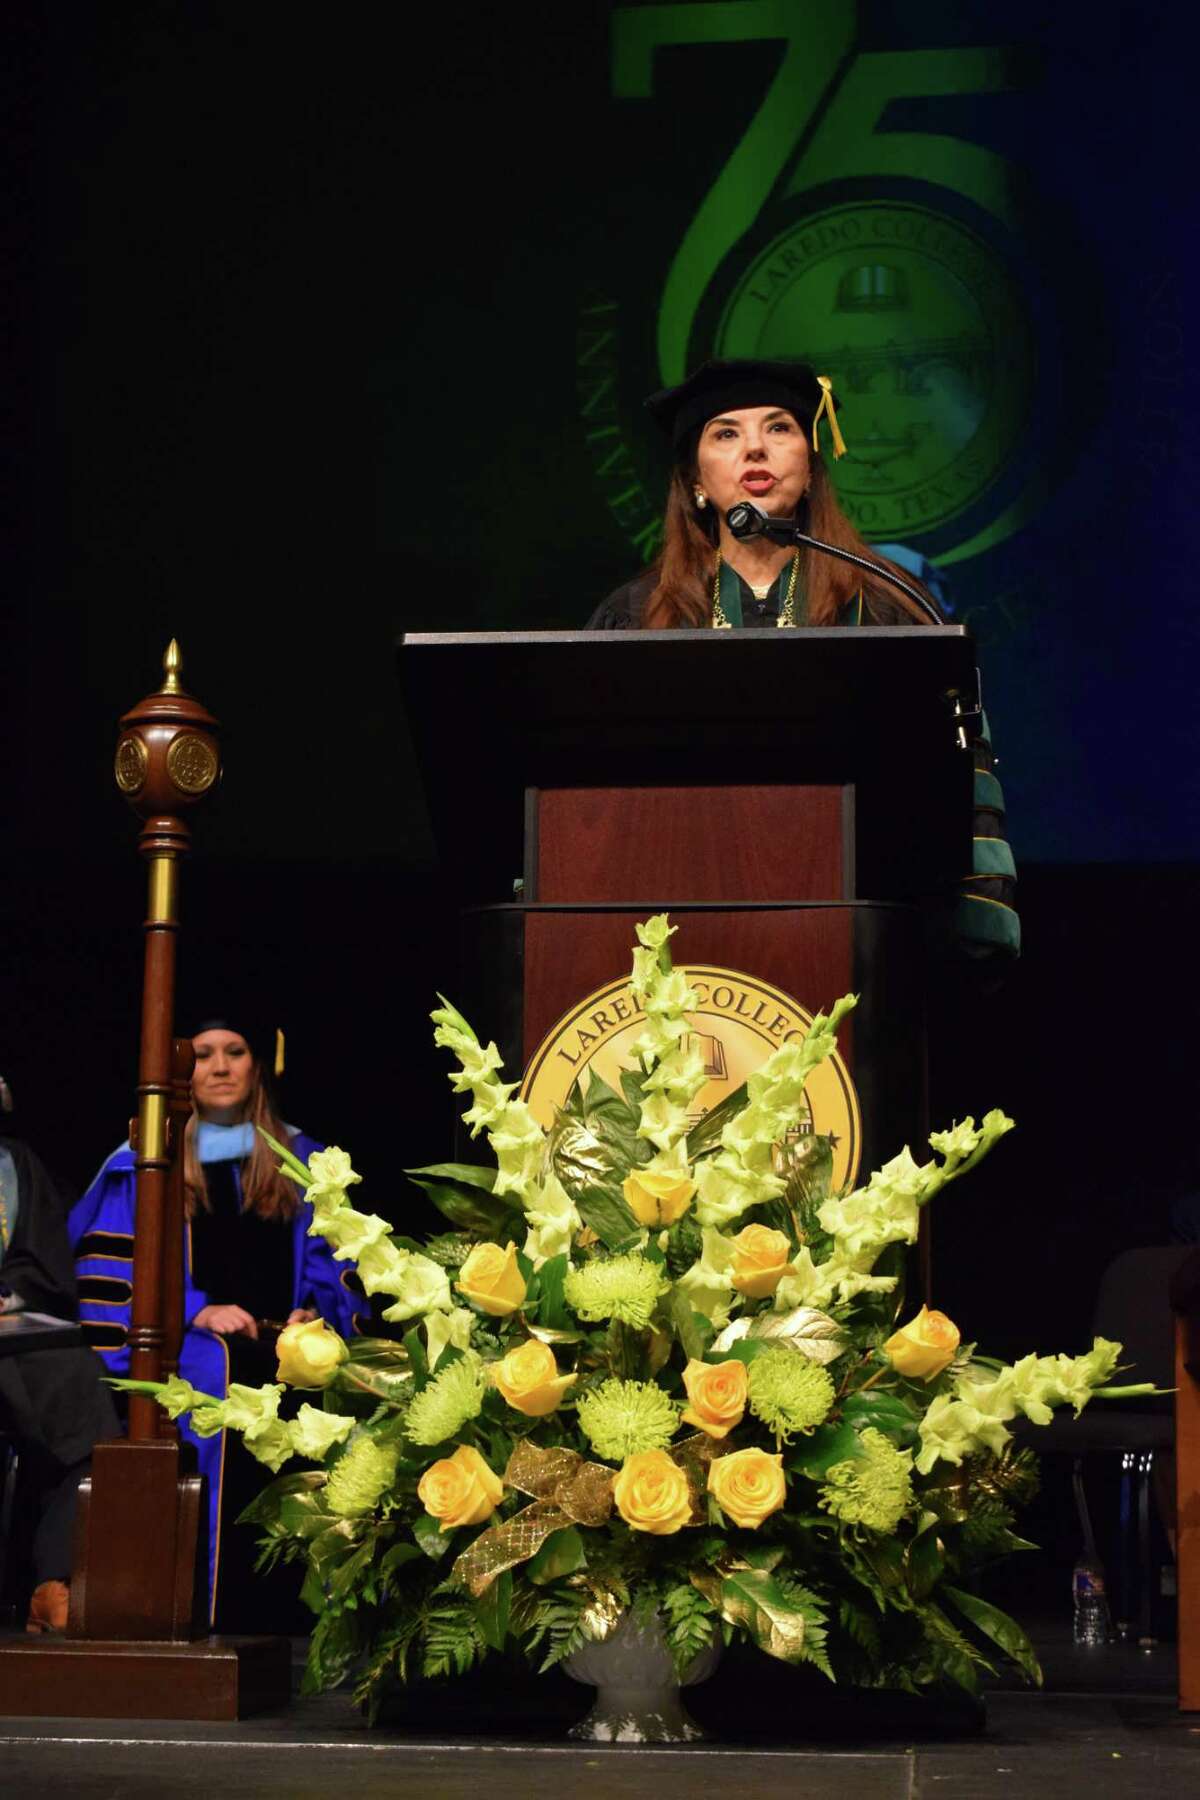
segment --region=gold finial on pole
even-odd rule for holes
[[[164,681],[159,693],[175,695],[184,692],[180,678],[182,670],[182,655],[177,640],[172,638],[163,657]]]

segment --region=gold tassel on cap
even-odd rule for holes
[[[277,1078],[284,1073],[285,1065],[285,1038],[283,1030],[276,1027],[275,1038],[275,1047],[273,1073]]]
[[[832,384],[829,376],[819,375],[816,378],[822,391],[822,398],[813,420],[812,441],[814,451],[820,451],[818,426],[822,416],[827,417],[829,424],[835,461],[846,453],[846,447],[837,418],[832,391]]]

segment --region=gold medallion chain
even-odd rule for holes
[[[793,556],[791,572],[785,597],[776,622],[776,628],[795,628],[794,601],[798,575],[800,553],[798,548]],[[713,591],[711,624],[713,629],[733,629],[721,605],[720,590],[722,558],[718,551]]]

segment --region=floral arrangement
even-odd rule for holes
[[[1044,1425],[1055,1407],[1147,1388],[1111,1388],[1121,1346],[1098,1338],[1086,1355],[1029,1355],[1010,1367],[980,1355],[944,1314],[924,1307],[903,1322],[902,1266],[925,1204],[979,1162],[1014,1123],[998,1110],[931,1136],[932,1159],[919,1164],[906,1149],[852,1192],[832,1193],[830,1142],[813,1133],[804,1092],[808,1073],[832,1051],[853,995],[815,1019],[805,1040],[778,1048],[736,1093],[695,1123],[689,1110],[706,1078],[686,1018],[698,1000],[670,959],[667,917],[638,925],[632,984],[643,1024],[619,1092],[592,1073],[545,1133],[500,1074],[500,1055],[446,1002],[431,1015],[474,1137],[484,1133],[496,1166],[441,1165],[410,1172],[452,1227],[420,1245],[349,1200],[360,1178],[340,1148],[315,1153],[305,1166],[276,1144],[283,1168],[306,1186],[318,1232],[357,1273],[404,1338],[343,1341],[319,1319],[280,1333],[278,1383],[206,1397],[179,1378],[149,1387],[174,1418],[187,1411],[198,1434],[231,1427],[278,1477],[246,1513],[263,1531],[263,1562],[303,1560],[305,1598],[316,1614],[305,1687],[323,1690],[357,1672],[356,1697],[373,1711],[386,1678],[454,1675],[514,1639],[544,1669],[633,1616],[656,1615],[680,1671],[720,1635],[744,1634],[769,1654],[851,1683],[911,1690],[952,1681],[972,1691],[997,1649],[1037,1681],[1037,1659],[1020,1625],[977,1596],[976,1575],[991,1559],[1028,1546],[1014,1532],[1015,1510],[1037,1481],[1030,1452],[1014,1449],[1009,1424],[1019,1416]],[[281,1418],[288,1389],[321,1393]],[[278,1475],[293,1457],[316,1466]]]

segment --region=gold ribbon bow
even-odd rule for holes
[[[553,1532],[573,1524],[596,1528],[606,1523],[611,1515],[614,1471],[600,1464],[588,1462],[567,1447],[554,1447],[543,1450],[524,1440],[516,1445],[505,1471],[504,1484],[530,1496],[534,1502],[508,1520],[481,1533],[454,1563],[453,1576],[478,1598],[501,1572],[531,1558]]]
[[[813,419],[812,444],[814,451],[819,452],[820,448],[818,430],[818,425],[823,416],[828,418],[835,460],[846,454],[846,445],[837,419],[830,377],[819,374],[816,378],[822,392],[821,400]]]

